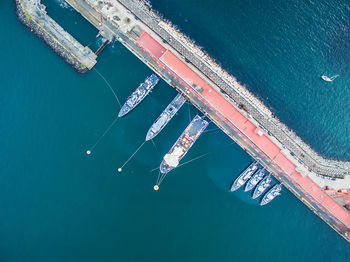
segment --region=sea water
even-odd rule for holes
[[[230,184],[252,159],[212,124],[206,130],[183,160],[185,162],[206,154],[202,157],[169,173],[158,192],[152,191],[158,172],[152,170],[158,167],[163,157],[198,110],[186,104],[152,143],[146,143],[119,174],[117,170],[144,140],[148,128],[177,93],[161,80],[152,93],[136,109],[116,123],[89,155],[85,153],[99,138],[117,116],[119,106],[109,87],[95,70],[80,76],[33,34],[24,28],[16,18],[13,1],[0,1],[0,13],[4,26],[0,27],[1,62],[0,131],[0,261],[32,262],[63,261],[307,261],[348,261],[350,255],[349,244],[315,215],[286,189],[269,205],[262,207],[242,190],[234,193],[229,192]],[[349,95],[345,73],[348,67],[344,59],[349,59],[345,33],[348,28],[348,16],[338,17],[340,13],[349,11],[346,1],[321,1],[320,6],[307,1],[294,1],[294,7],[284,2],[236,1],[165,1],[154,1],[154,6],[180,26],[256,94],[267,101],[277,115],[322,152],[333,155],[348,143],[345,101]],[[106,79],[122,102],[151,72],[145,65],[118,43],[112,43],[100,54],[96,68]],[[61,5],[63,1],[45,1],[49,14],[85,45],[89,44],[95,50],[101,40],[95,38],[97,31],[70,8]],[[307,47],[308,40],[321,34],[316,28],[335,22],[327,12],[332,12],[339,26],[335,31],[326,30],[329,48],[325,50],[317,44]],[[319,82],[318,76],[325,73],[342,75],[331,84]],[[288,23],[290,28],[301,34],[294,44],[287,38],[292,38],[281,23]],[[314,36],[305,39],[308,35],[295,21],[301,20]],[[266,35],[267,23],[275,28],[275,35]],[[310,56],[316,59],[317,53],[324,58],[324,62],[312,63]],[[277,48],[273,53],[269,48],[272,44]],[[302,124],[308,127],[303,135]],[[278,18],[274,25],[272,13]],[[316,18],[309,18],[311,10]],[[312,4],[314,8],[301,8]],[[311,120],[315,126],[309,126]]]

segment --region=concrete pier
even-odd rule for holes
[[[97,57],[91,49],[83,46],[51,18],[47,15],[46,8],[41,2],[40,0],[16,0],[16,8],[17,14],[22,23],[43,40],[70,65],[78,72],[83,73],[93,68],[93,67],[97,62]]]
[[[320,176],[336,179],[336,183],[345,195],[350,195],[349,186],[343,181],[349,181],[350,162],[327,159],[319,155],[300,139],[295,133],[274,117],[270,110],[233,77],[220,67],[191,41],[173,27],[171,23],[164,20],[142,1],[134,0],[112,0],[106,1],[84,0],[65,0],[96,27],[104,38],[110,41],[116,39],[173,87],[180,92],[248,153],[257,160],[278,179],[296,196],[316,214],[346,239],[350,242],[350,213],[346,206],[345,201],[336,200],[327,190],[322,189],[318,180]],[[29,23],[34,23],[44,27],[44,35],[47,36],[66,52],[68,58],[73,58],[75,69],[77,60],[79,65],[86,65],[90,69],[96,62],[96,57],[91,52],[80,45],[51,19],[46,15],[45,8],[41,5],[39,0],[18,0],[17,5],[20,9],[22,21]]]
[[[331,177],[343,178],[345,174],[350,173],[350,162],[327,159],[319,155],[304,142],[291,130],[275,117],[268,108],[235,79],[214,62],[212,59],[201,50],[189,39],[175,29],[170,23],[165,21],[158,15],[140,1],[136,0],[120,0],[121,3],[130,10],[154,32],[163,39],[204,74],[207,78],[214,82],[218,87],[226,93],[239,104],[244,105],[248,114],[256,120],[282,144],[297,161],[302,161],[308,169],[310,169],[315,173]]]
[[[164,20],[141,1],[135,0],[113,0],[105,1],[83,0],[65,0],[95,26],[109,39],[115,38],[172,86],[180,92],[248,153],[257,160],[278,179],[296,196],[328,224],[350,242],[350,212],[340,204],[315,183],[313,179],[320,174],[330,177],[344,178],[350,172],[350,163],[326,159],[316,153],[275,117],[266,107],[231,76],[221,68],[195,45],[192,41],[185,37],[168,22]]]

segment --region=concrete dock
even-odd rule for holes
[[[41,38],[56,52],[69,64],[79,72],[83,73],[93,68],[93,67],[97,62],[97,57],[91,49],[82,45],[49,16],[46,11],[46,7],[42,4],[40,0],[16,0],[17,14],[20,19],[27,27]]]
[[[183,94],[190,102],[200,110],[248,153],[257,160],[296,196],[329,225],[347,240],[350,241],[350,213],[345,202],[340,201],[327,191],[321,188],[318,180],[320,176],[336,179],[337,189],[341,189],[345,195],[350,195],[349,186],[345,181],[349,181],[350,162],[326,159],[315,152],[272,114],[270,110],[233,77],[220,67],[191,41],[178,31],[168,22],[164,20],[142,1],[134,0],[112,0],[106,1],[84,0],[65,0],[96,27],[104,38],[110,40],[116,39],[173,87]]]
[[[169,23],[163,20],[141,1],[133,0],[111,0],[107,2],[88,0],[65,0],[73,7],[100,30],[110,38],[114,37],[172,86],[180,92],[238,144],[277,178],[295,195],[328,224],[350,242],[350,212],[340,204],[315,183],[312,178],[319,174],[326,176],[342,178],[350,172],[350,166],[348,162],[329,160],[320,156],[310,148],[290,130],[277,119],[273,115],[266,107],[231,76],[221,68],[189,40],[179,32]]]

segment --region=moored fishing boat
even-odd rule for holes
[[[248,166],[235,180],[231,186],[230,190],[233,191],[235,191],[245,184],[258,169],[259,165],[258,162],[254,162]]]
[[[270,185],[271,181],[272,181],[271,176],[270,174],[264,178],[257,186],[254,191],[253,194],[252,198],[255,199],[261,196]]]
[[[276,197],[279,196],[282,189],[282,185],[281,184],[277,184],[271,188],[264,196],[260,204],[261,206],[264,205],[268,204],[270,202]]]
[[[251,190],[262,180],[265,175],[265,169],[260,169],[252,176],[246,184],[244,191],[247,192]]]

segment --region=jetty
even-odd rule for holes
[[[109,41],[117,40],[185,97],[233,140],[262,165],[266,170],[272,174],[287,188],[316,214],[348,241],[350,241],[350,195],[349,184],[350,162],[328,159],[317,153],[284,124],[259,100],[232,76],[230,75],[189,39],[142,1],[136,0],[112,0],[106,1],[84,0],[66,0],[71,6],[99,30],[99,34]],[[336,179],[338,189],[343,191],[334,198],[334,191],[326,190],[318,183],[319,176]],[[20,4],[33,2],[41,2],[38,0],[17,0]],[[67,47],[70,53],[75,54],[76,50],[72,50]],[[62,45],[70,45],[66,40]]]
[[[92,68],[97,62],[97,55],[89,48],[82,45],[47,14],[45,5],[42,4],[40,0],[16,0],[16,12],[18,17],[23,24],[46,43],[59,55],[79,73],[84,73]]]

